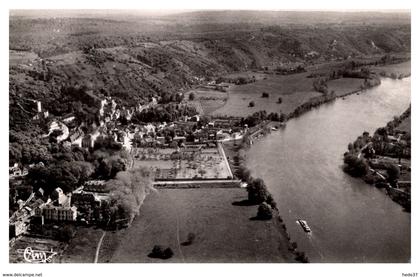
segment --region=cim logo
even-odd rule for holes
[[[52,248],[51,251],[35,250],[34,251],[31,247],[27,247],[27,248],[18,250],[19,253],[23,253],[23,256],[26,262],[31,263],[49,263],[51,262],[53,257],[57,255],[57,252],[54,252]]]

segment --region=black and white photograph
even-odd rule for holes
[[[278,275],[285,264],[293,264],[294,271],[285,274],[296,275],[303,266],[306,276],[311,276],[311,264],[332,265],[399,265],[390,276],[417,277],[415,262],[419,256],[414,245],[416,231],[413,227],[411,192],[411,120],[412,20],[412,8],[404,6],[388,9],[359,6],[349,9],[282,8],[281,3],[264,8],[243,8],[238,1],[233,8],[199,9],[187,5],[145,9],[140,7],[111,9],[96,2],[93,8],[49,8],[48,4],[33,8],[9,8],[5,35],[4,86],[4,128],[8,128],[8,138],[4,137],[4,165],[8,161],[8,187],[4,181],[3,214],[8,203],[8,233],[3,223],[1,239],[6,246],[3,276],[54,276],[70,268],[51,264],[71,264],[75,268],[84,264],[108,277],[104,263],[124,268],[130,264],[141,270],[144,264],[202,264],[252,264],[259,267],[274,263],[277,271],[263,273]],[[28,268],[22,264],[38,264]]]

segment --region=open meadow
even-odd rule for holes
[[[257,206],[236,206],[231,203],[246,199],[247,195],[245,189],[194,189],[160,190],[149,195],[146,199],[141,209],[140,214],[129,229],[123,230],[113,238],[118,240],[118,247],[112,257],[111,262],[121,263],[140,262],[277,262],[294,262],[293,257],[288,250],[288,242],[282,230],[279,222],[275,219],[267,221],[249,220],[257,214]],[[161,245],[172,249],[174,255],[170,260],[153,259],[148,256],[155,245]],[[194,237],[191,244],[186,243],[189,234]]]
[[[364,82],[364,79],[354,78],[342,78],[338,79],[332,80],[328,82],[328,88],[330,91],[334,91],[337,96],[341,96],[360,89]]]
[[[192,102],[196,108],[199,113],[202,114],[208,115],[210,114],[225,104],[228,98],[228,93],[206,88],[200,87],[195,89],[194,89],[187,92],[185,98],[189,99],[188,98],[190,94],[194,94],[194,100],[189,102]]]
[[[269,113],[276,112],[290,113],[297,107],[313,97],[321,95],[313,89],[313,78],[307,78],[308,73],[300,73],[289,75],[267,75],[265,79],[255,81],[257,82],[241,85],[234,85],[228,89],[229,97],[225,105],[213,112],[212,115],[245,116],[261,110],[265,110]],[[255,107],[248,107],[251,100],[255,103]],[[269,97],[263,98],[261,93],[268,93]],[[278,104],[280,96],[282,98],[282,102]]]

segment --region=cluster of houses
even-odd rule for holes
[[[30,227],[32,219],[37,219],[39,224],[43,225],[47,223],[78,222],[90,223],[91,222],[97,222],[102,220],[102,216],[100,209],[103,204],[110,201],[109,190],[107,190],[105,181],[101,180],[92,180],[87,182],[81,187],[71,193],[65,194],[61,188],[57,188],[45,199],[44,192],[41,188],[35,193],[34,191],[26,201],[19,200],[19,209],[9,218],[9,236],[12,238],[31,232]]]
[[[147,109],[158,104],[154,97],[148,104],[142,105],[129,109],[120,106],[110,97],[99,97],[89,91],[80,96],[86,98],[82,101],[99,106],[99,126],[94,123],[88,126],[83,123],[77,127],[75,115],[71,114],[52,119],[41,109],[41,102],[37,102],[38,114],[36,119],[49,120],[49,130],[47,137],[56,131],[56,140],[66,147],[74,145],[84,148],[93,148],[97,139],[101,137],[111,137],[129,151],[133,147],[170,147],[177,148],[198,145],[205,145],[209,147],[216,147],[217,141],[239,139],[245,131],[238,127],[238,119],[231,118],[219,119],[209,122],[202,122],[199,115],[186,116],[177,121],[169,123],[151,123],[122,125],[119,119],[123,116],[129,123],[134,113]],[[95,222],[103,220],[101,210],[105,202],[110,201],[109,192],[104,181],[91,181],[84,184],[84,186],[66,195],[59,187],[47,197],[42,189],[33,194],[25,201],[19,200],[19,206],[16,212],[10,217],[9,222],[11,237],[15,237],[30,231],[31,220],[37,218],[42,225],[46,222]],[[10,179],[21,180],[16,177],[25,177],[29,170],[16,164],[9,168]],[[43,166],[42,163],[28,166]]]
[[[191,143],[216,143],[214,142],[241,138],[243,134],[243,130],[233,127],[237,124],[237,119],[218,119],[201,126],[199,128],[195,128],[200,119],[200,115],[195,115],[190,117],[186,116],[178,121],[169,123],[152,123],[123,125],[118,121],[122,116],[129,123],[134,113],[146,110],[158,104],[157,99],[153,97],[149,103],[142,105],[140,104],[135,107],[129,108],[119,106],[112,97],[100,97],[96,95],[91,91],[86,91],[80,96],[84,102],[99,107],[98,116],[100,125],[93,123],[88,125],[83,123],[76,127],[74,114],[70,114],[49,120],[49,132],[44,136],[50,136],[55,130],[57,134],[56,140],[69,148],[73,145],[85,148],[93,148],[96,140],[100,137],[112,137],[115,142],[119,143],[129,151],[132,147],[182,147],[187,141]],[[41,102],[38,101],[38,110],[39,116],[43,113],[41,106]]]
[[[20,179],[24,177],[28,174],[28,169],[38,166],[43,167],[44,165],[43,161],[38,163],[35,163],[31,164],[27,167],[21,165],[17,163],[14,163],[14,165],[9,167],[9,179]]]

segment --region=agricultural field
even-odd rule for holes
[[[313,90],[313,78],[307,78],[308,73],[299,73],[301,74],[283,75],[269,75],[265,79],[256,81],[256,82],[243,85],[234,85],[228,89],[229,98],[224,106],[214,111],[212,115],[246,116],[261,110],[265,110],[269,113],[276,112],[290,113],[297,107],[313,97],[321,95]],[[270,97],[266,98],[261,97],[263,92],[268,93]],[[254,101],[255,107],[249,107],[250,101]],[[277,103],[280,96],[282,99],[282,103]]]
[[[204,88],[199,88],[188,91],[185,96],[185,99],[188,99],[189,95],[193,93],[195,97],[193,101],[188,101],[196,107],[197,111],[201,114],[208,115],[210,114],[225,104],[228,98],[227,92],[223,92],[215,90]]]
[[[294,262],[293,257],[288,250],[288,242],[277,220],[261,221],[249,220],[257,214],[257,206],[236,206],[231,203],[246,199],[248,193],[243,189],[212,189],[158,190],[147,197],[140,211],[140,215],[135,219],[131,227],[121,231],[116,235],[111,234],[110,240],[118,240],[118,246],[110,261],[114,263],[152,262]],[[147,257],[155,245],[161,245],[172,249],[174,256],[168,260],[155,259]],[[194,238],[190,244],[186,243],[190,233]]]
[[[374,70],[378,73],[384,72],[388,75],[390,75],[393,73],[397,74],[395,75],[399,75],[401,74],[405,76],[407,76],[411,74],[411,61],[407,61],[407,62],[400,63],[387,65],[383,66],[373,67]]]
[[[163,149],[139,148],[135,148],[132,153],[134,157],[134,168],[141,167],[147,167],[155,172],[155,178],[162,179],[210,179],[219,178],[226,179],[230,175],[228,166],[218,148],[209,148],[203,149],[199,152],[182,152],[179,154],[172,154],[176,149]]]
[[[9,53],[9,63],[11,66],[16,65],[28,64],[39,58],[40,57],[36,54],[32,52],[26,51],[22,51],[10,50]]]
[[[328,82],[328,88],[330,91],[334,91],[337,96],[341,96],[353,91],[360,89],[361,85],[364,83],[364,79],[352,78],[342,78],[338,79],[332,80]]]

